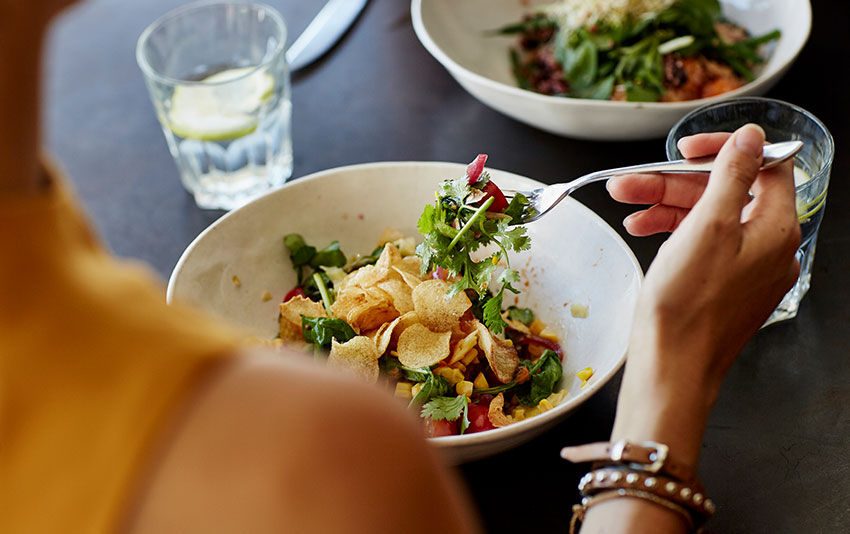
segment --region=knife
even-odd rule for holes
[[[332,47],[347,30],[355,20],[366,4],[368,0],[329,0],[308,26],[289,48],[286,53],[286,59],[289,64],[291,73],[308,65],[320,57]]]

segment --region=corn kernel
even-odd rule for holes
[[[436,368],[433,372],[435,374],[441,376],[447,380],[451,386],[455,386],[456,384],[464,379],[464,374],[459,370],[454,368],[443,366],[441,366]]]
[[[423,383],[420,383],[422,382],[414,384],[411,388],[411,397],[415,397],[421,389],[423,387]]]
[[[412,391],[412,384],[405,382],[397,382],[396,385],[394,395],[397,397],[410,399],[413,396]]]
[[[479,372],[479,373],[473,382],[474,388],[479,390],[488,389],[489,385],[483,372]]]
[[[262,300],[263,302],[267,302],[272,299],[272,295],[267,291],[262,295]]]
[[[529,329],[533,335],[539,335],[541,331],[542,331],[546,328],[546,324],[540,319],[536,319],[529,325]]]
[[[588,305],[578,303],[574,303],[570,305],[571,316],[575,318],[588,318]]]
[[[539,345],[531,344],[526,347],[528,352],[535,360],[541,356],[546,349]]]
[[[232,281],[235,287],[241,287],[241,280],[235,275],[232,276]]]
[[[478,355],[478,350],[473,348],[468,351],[464,357],[460,360],[463,365],[469,366],[472,362]]]
[[[516,421],[520,421],[525,419],[526,417],[526,412],[525,408],[521,407],[516,407],[512,412],[512,416]]]
[[[456,362],[456,363],[451,365],[451,367],[455,369],[460,371],[461,373],[465,373],[466,371],[466,367],[464,364],[460,362]]]
[[[527,419],[538,415],[541,413],[539,408],[540,407],[536,406],[525,411],[525,418]]]
[[[594,372],[591,366],[581,370],[576,373],[577,377],[584,382],[588,381],[592,376]]]
[[[554,405],[558,405],[563,401],[566,396],[567,392],[566,390],[562,390],[556,393],[552,393],[547,399]]]
[[[458,395],[464,395],[471,396],[473,389],[473,383],[465,380],[463,380],[456,385],[455,388]]]
[[[540,337],[554,341],[558,342],[558,338],[556,334],[551,330],[547,327],[542,330],[539,334]]]
[[[538,407],[540,411],[540,413],[544,413],[554,408],[554,407],[547,399],[543,399],[538,403]]]

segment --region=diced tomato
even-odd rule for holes
[[[466,171],[468,182],[471,185],[475,183],[479,178],[484,169],[485,163],[487,159],[487,154],[479,154],[468,166]]]
[[[472,433],[490,430],[495,428],[490,421],[488,416],[489,410],[489,401],[485,404],[480,404],[470,403],[468,406],[468,410],[469,426],[465,433]]]
[[[286,302],[297,296],[306,297],[306,294],[302,288],[298,286],[289,291],[284,297],[283,302]]]
[[[549,350],[553,350],[558,356],[561,361],[563,361],[564,355],[562,347],[556,342],[549,339],[534,335],[521,335],[516,338],[516,344],[523,345],[537,345]]]
[[[503,193],[496,184],[489,180],[485,185],[482,190],[485,196],[482,202],[492,197],[494,200],[487,211],[497,213],[501,213],[508,207],[509,203]]]
[[[425,432],[427,437],[436,437],[457,435],[459,431],[457,420],[453,421],[441,420],[435,420],[429,417],[425,419]]]

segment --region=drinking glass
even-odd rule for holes
[[[283,185],[292,173],[291,114],[289,71],[285,58],[286,27],[280,14],[272,8],[261,4],[242,3],[200,2],[171,11],[150,25],[138,39],[137,59],[169,148],[178,168],[183,186],[193,194],[198,207],[210,209],[232,209],[273,188]]]
[[[796,317],[800,303],[809,288],[819,226],[823,217],[834,151],[833,138],[823,123],[806,110],[787,102],[759,97],[745,97],[702,106],[684,116],[672,129],[668,135],[666,145],[668,159],[678,159],[682,157],[676,145],[680,138],[702,132],[723,131],[731,132],[748,123],[757,123],[764,129],[768,143],[800,139],[804,143],[804,147],[794,160],[797,212],[802,232],[802,240],[797,255],[802,269],[795,285],[784,297],[764,326]]]

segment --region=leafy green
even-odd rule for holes
[[[485,325],[497,334],[504,329],[504,322],[501,317],[501,305],[504,291],[518,292],[513,285],[519,282],[519,273],[510,267],[508,251],[520,252],[530,248],[530,240],[525,229],[516,225],[533,212],[527,197],[517,194],[504,212],[495,216],[486,211],[493,201],[492,197],[479,204],[480,195],[472,195],[473,189],[482,188],[489,178],[485,178],[470,186],[465,179],[443,181],[438,190],[436,203],[425,207],[417,225],[425,240],[415,250],[421,261],[422,275],[440,266],[457,279],[450,285],[449,296],[468,289],[478,296],[478,307]],[[489,245],[496,245],[497,251],[481,261],[474,261],[471,255],[479,249]],[[495,296],[491,296],[489,289],[502,261],[506,266],[495,280],[501,286]]]
[[[298,276],[298,285],[303,284],[303,266],[308,265],[316,252],[315,247],[306,245],[303,237],[298,234],[289,234],[284,237],[284,244],[290,252],[290,258]]]
[[[615,87],[623,86],[627,101],[658,101],[665,91],[663,56],[673,52],[685,57],[700,54],[728,65],[741,77],[752,81],[754,66],[764,61],[757,48],[780,37],[779,30],[731,44],[724,43],[717,33],[716,23],[723,21],[719,0],[678,0],[659,12],[638,18],[631,17],[614,24],[601,19],[591,27],[571,28],[558,26],[558,20],[543,14],[503,28],[498,33],[505,34],[518,33],[524,36],[524,46],[550,46],[568,84],[568,91],[562,96],[606,100],[612,97]],[[520,87],[534,89],[534,77],[538,68],[536,60],[526,61],[521,50],[514,49],[510,52],[513,71]],[[554,29],[554,37],[547,43],[538,42],[541,28]]]
[[[516,388],[521,389],[520,394],[528,399],[531,399],[531,392],[534,382],[534,378],[541,369],[545,366],[551,366],[557,364],[559,370],[550,369],[545,378],[538,378],[538,386],[537,395],[545,391],[544,387],[556,372],[558,376],[552,383],[553,388],[562,375],[562,369],[560,360],[555,352],[550,350],[546,350],[535,363],[529,360],[521,360],[519,365],[528,369],[531,381],[520,385],[515,381],[490,388],[473,390],[473,394],[486,394],[495,395]],[[553,391],[550,389],[548,394],[545,395],[540,399],[548,397]]]
[[[372,265],[377,262],[383,252],[385,245],[380,245],[372,251],[372,253],[366,256],[361,256],[352,261],[344,266],[344,270],[348,273],[367,265]]]
[[[348,341],[356,336],[351,326],[341,319],[335,319],[320,317],[308,317],[302,315],[302,333],[306,341],[324,349],[330,349],[334,338],[340,343]]]
[[[508,309],[508,317],[512,320],[520,322],[528,326],[536,319],[532,310],[528,308],[521,308],[514,306],[510,306]]]
[[[325,248],[317,252],[310,261],[310,266],[316,269],[320,266],[337,267],[343,267],[346,263],[346,258],[340,249],[338,241],[334,241]]]
[[[556,353],[550,350],[546,350],[540,357],[537,363],[534,367],[540,370],[532,374],[529,383],[523,385],[529,389],[527,393],[518,396],[518,400],[521,405],[530,406],[534,406],[553,393],[555,386],[562,377],[563,369],[562,364]]]
[[[330,245],[319,251],[314,247],[307,244],[301,235],[293,233],[285,236],[283,240],[290,254],[290,259],[297,274],[297,285],[303,289],[307,297],[313,300],[320,300],[322,296],[320,291],[320,287],[316,282],[315,276],[310,276],[310,270],[319,275],[325,286],[330,286],[331,282],[327,275],[321,271],[321,267],[342,268],[346,262],[346,258],[340,249],[338,241],[333,241]]]
[[[464,416],[468,405],[468,399],[466,395],[460,395],[453,397],[441,396],[432,398],[430,401],[423,405],[419,415],[424,418],[430,418],[434,420],[443,420],[452,421]],[[462,425],[461,435],[466,428]],[[468,419],[465,425],[468,426]]]
[[[431,398],[435,397],[444,396],[450,389],[450,384],[444,377],[431,373],[429,369],[427,378],[422,382],[422,386],[416,395],[410,400],[409,407],[417,404],[421,405],[427,403]]]

